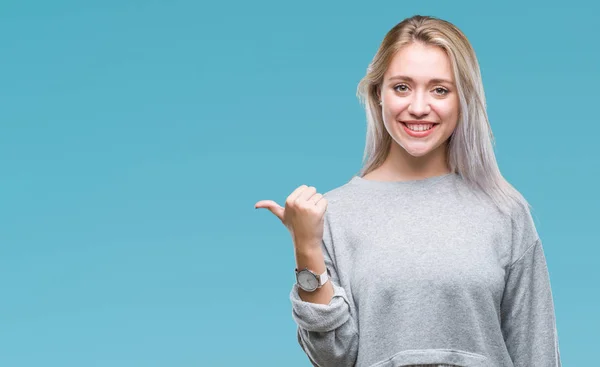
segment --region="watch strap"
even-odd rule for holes
[[[329,279],[329,270],[326,266],[326,270],[323,273],[318,276],[319,280],[319,287],[323,286]]]

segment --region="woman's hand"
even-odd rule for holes
[[[269,210],[280,219],[283,224],[287,227],[291,234],[297,251],[309,251],[321,248],[321,244],[323,236],[324,215],[327,207],[327,201],[322,194],[317,193],[316,188],[312,186],[301,185],[292,192],[287,198],[285,202],[285,209],[272,200],[261,200],[255,204],[255,208],[265,208]]]

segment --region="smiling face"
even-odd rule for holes
[[[440,47],[425,45],[418,43],[413,43],[403,47],[394,56],[385,74],[380,90],[384,125],[394,141],[413,157],[421,157],[437,151],[445,159],[445,144],[457,125],[459,113],[459,102],[450,60],[447,54]],[[423,131],[431,127],[431,123],[435,124],[431,130]],[[424,126],[415,125],[418,122],[425,124]],[[413,132],[410,128],[420,131]]]

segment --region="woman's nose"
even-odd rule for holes
[[[413,115],[417,116],[421,116],[429,114],[431,109],[429,104],[425,97],[419,94],[414,94],[412,99],[408,107],[408,112]]]

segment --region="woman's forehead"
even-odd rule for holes
[[[393,57],[385,74],[386,80],[397,79],[403,79],[407,81],[419,82],[440,81],[444,80],[453,82],[453,75],[451,65],[448,55],[441,48],[434,46],[429,46],[418,44],[411,44],[400,49]]]

